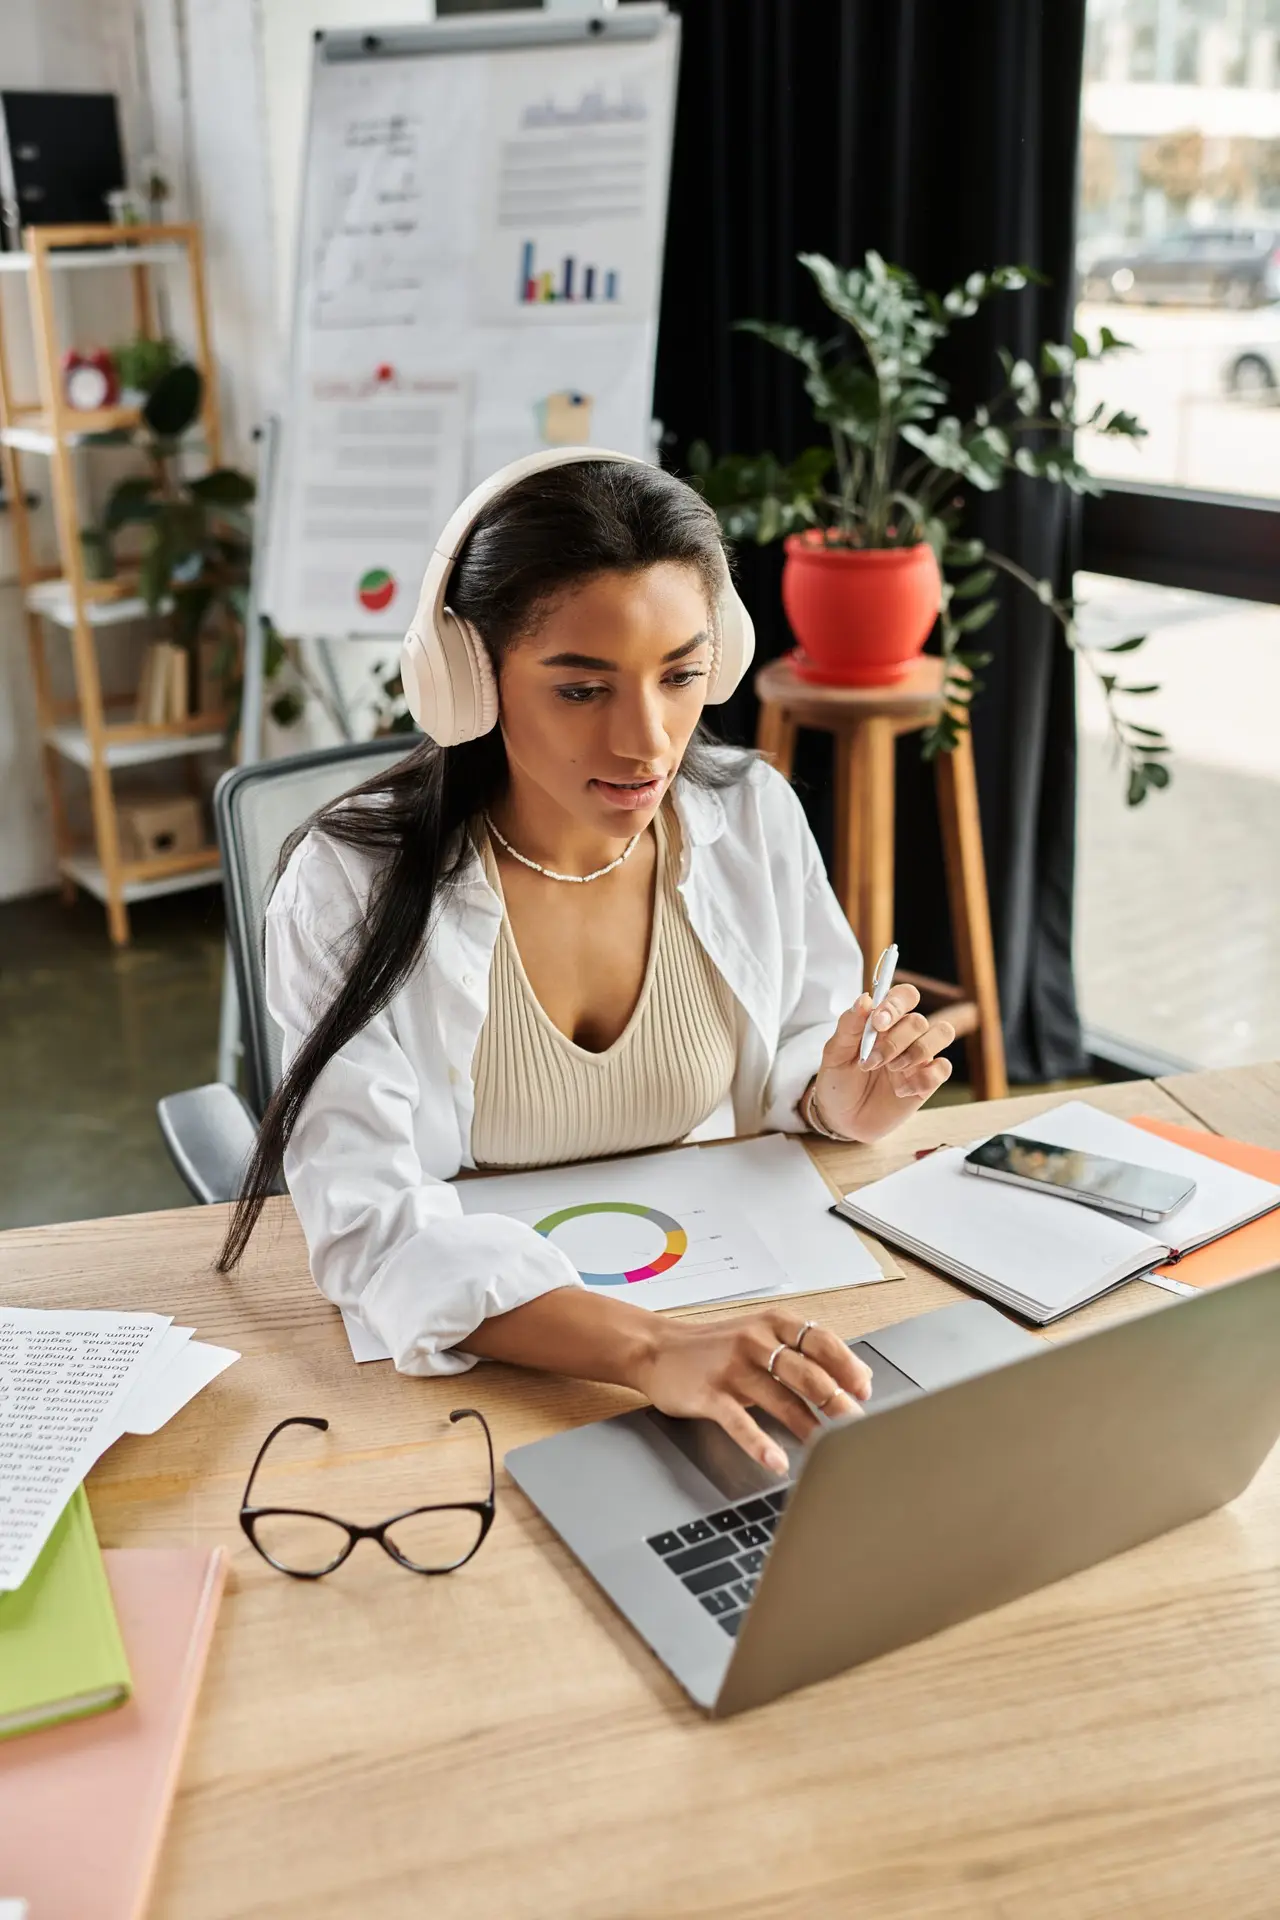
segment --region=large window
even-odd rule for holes
[[[1083,103],[1078,263],[1081,289],[1080,326],[1091,333],[1105,323],[1136,351],[1088,373],[1084,391],[1139,414],[1150,433],[1138,443],[1086,438],[1081,450],[1099,472],[1128,480],[1280,498],[1280,0],[1090,0]]]
[[[1161,689],[1129,701],[1131,717],[1164,730],[1172,746],[1172,784],[1130,811],[1110,756],[1108,718],[1091,672],[1081,667],[1077,978],[1085,1024],[1099,1051],[1137,1064],[1228,1065],[1280,1057],[1280,605],[1280,541],[1280,0],[1090,0],[1081,145],[1077,326],[1093,338],[1106,325],[1134,350],[1084,371],[1083,394],[1136,413],[1149,432],[1138,442],[1082,435],[1081,454],[1112,485],[1104,501],[1087,503],[1083,530],[1087,572],[1076,580],[1084,638],[1099,646],[1145,631],[1144,650],[1123,656],[1129,681]]]

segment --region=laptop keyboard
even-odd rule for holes
[[[650,1536],[647,1543],[672,1573],[730,1635],[735,1637],[750,1602],[790,1490],[785,1487],[716,1511],[673,1530]]]

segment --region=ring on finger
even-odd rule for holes
[[[775,1346],[766,1365],[766,1370],[770,1377],[777,1381],[777,1376],[775,1370],[775,1364],[780,1355],[786,1351],[790,1350],[788,1343],[784,1341]]]
[[[811,1320],[806,1320],[792,1345],[792,1349],[803,1356],[803,1347],[805,1338],[810,1331],[814,1330],[817,1324]]]

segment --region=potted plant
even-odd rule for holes
[[[1104,327],[1094,347],[1078,332],[1066,343],[1044,342],[1037,368],[1001,348],[1002,385],[968,420],[947,411],[948,388],[930,362],[955,323],[971,318],[996,293],[1019,291],[1042,277],[1021,266],[974,274],[942,296],[921,288],[910,274],[869,251],[863,265],[844,270],[817,253],[799,256],[841,327],[823,342],[794,327],[749,319],[737,325],[800,362],[814,416],[830,437],[786,465],[772,455],[715,457],[702,441],[689,450],[692,479],[716,510],[727,538],[786,543],[782,601],[800,646],[792,662],[802,677],[844,685],[888,684],[908,673],[937,622],[945,667],[943,715],[923,739],[926,756],[954,747],[989,657],[969,644],[998,608],[990,592],[1001,572],[1038,597],[1077,647],[1073,604],[1011,560],[963,533],[966,490],[995,491],[1014,473],[1084,494],[1102,490],[1072,450],[1077,427],[1134,439],[1145,432],[1133,415],[1099,405],[1083,420],[1075,412],[1074,371],[1079,362],[1104,359],[1126,346]],[[1131,805],[1170,779],[1163,736],[1124,717],[1117,697],[1155,692],[1150,685],[1125,685],[1082,648],[1102,687]],[[1144,641],[1138,634],[1108,651],[1133,651]]]
[[[183,440],[199,417],[204,386],[198,369],[177,357],[170,341],[137,341],[115,352],[121,376],[144,393],[138,430],[114,430],[95,439],[136,446],[146,457],[147,471],[120,480],[108,497],[98,537],[109,550],[128,527],[142,530],[141,552],[134,554],[139,592],[151,611],[171,610],[175,641],[194,655],[201,638],[217,639],[215,670],[225,687],[229,742],[238,728],[253,529],[250,510],[256,491],[252,478],[234,468],[221,466],[193,479],[182,474]],[[302,718],[308,693],[328,704],[292,644],[264,620],[264,669],[270,717],[280,726],[289,727]],[[198,684],[194,656],[189,684]]]
[[[120,398],[123,405],[141,407],[160,381],[178,365],[181,357],[175,344],[169,337],[138,336],[112,349],[110,357],[120,386]]]

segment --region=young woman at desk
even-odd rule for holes
[[[841,1413],[869,1391],[869,1375],[838,1338],[781,1304],[717,1323],[692,1325],[583,1288],[565,1255],[527,1225],[494,1214],[463,1216],[451,1178],[463,1167],[527,1168],[664,1146],[691,1134],[809,1129],[845,1141],[876,1141],[912,1113],[947,1079],[951,1026],[916,1013],[917,990],[898,984],[873,1017],[878,1036],[866,1068],[858,1052],[870,1009],[858,946],[834,898],[800,807],[787,782],[762,761],[715,747],[699,728],[704,705],[728,698],[751,661],[752,624],[731,585],[715,516],[691,488],[646,463],[571,451],[518,463],[471,496],[439,539],[404,655],[405,694],[430,739],[331,807],[293,842],[266,919],[267,1001],[284,1035],[284,1069],[220,1263],[235,1265],[282,1165],[322,1291],[362,1317],[409,1373],[459,1372],[479,1356],[630,1386],[669,1414],[710,1416],[772,1471],[787,1463],[746,1409],[763,1406],[803,1438],[815,1424],[809,1405]]]

